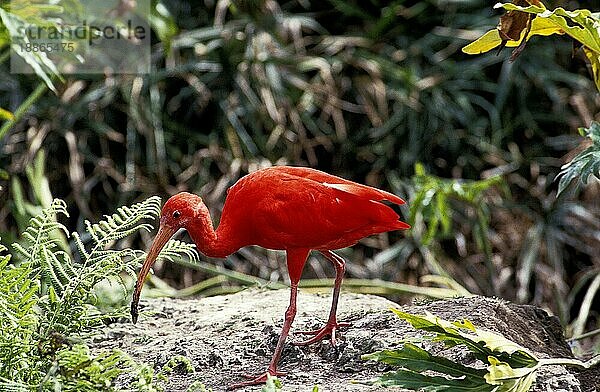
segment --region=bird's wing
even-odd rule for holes
[[[277,166],[269,169],[276,172],[285,173],[289,175],[303,178],[317,182],[344,192],[350,193],[363,198],[376,201],[380,201],[385,200],[400,205],[406,203],[403,199],[391,193],[344,179],[315,169],[302,167]]]
[[[270,248],[281,249],[285,246],[318,249],[330,247],[334,249],[351,245],[364,236],[384,231],[406,228],[392,208],[378,202],[384,200],[401,203],[402,199],[382,191],[348,181],[316,171],[297,171],[284,169],[263,171],[236,185],[228,197],[236,215],[249,223],[248,231],[255,244]]]

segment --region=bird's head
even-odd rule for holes
[[[201,198],[197,195],[185,192],[181,192],[169,198],[162,208],[160,219],[160,229],[171,232],[171,236],[180,229],[184,228],[205,209]]]
[[[137,308],[142,287],[148,272],[155,262],[162,249],[175,233],[180,229],[185,228],[200,214],[204,213],[206,209],[200,197],[190,193],[182,192],[169,198],[163,207],[161,212],[159,229],[138,275],[131,306],[131,312],[133,323],[137,321],[138,312]]]

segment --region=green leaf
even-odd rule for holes
[[[25,170],[30,185],[33,189],[37,201],[38,201],[42,208],[47,208],[51,205],[53,198],[47,176],[45,174],[45,163],[46,159],[45,150],[41,149],[36,155],[32,164],[28,165]]]
[[[462,377],[482,379],[487,372],[485,369],[477,369],[465,366],[454,362],[444,357],[433,355],[421,348],[410,343],[404,343],[401,349],[393,350],[384,350],[362,356],[362,359],[379,361],[394,366],[402,367],[412,371],[421,372],[429,370],[459,378]]]
[[[392,309],[395,314],[408,322],[415,328],[431,332],[436,334],[435,341],[439,341],[447,343],[452,346],[459,344],[463,344],[476,353],[479,359],[485,360],[487,356],[494,355],[503,359],[512,361],[512,363],[522,366],[532,366],[538,363],[537,357],[528,349],[515,343],[499,334],[484,330],[475,328],[471,322],[467,320],[451,322],[442,319],[429,313],[422,315],[415,315]]]
[[[600,56],[595,52],[584,46],[583,48],[584,53],[589,60],[592,71],[593,78],[597,88],[600,92]]]
[[[499,46],[502,42],[498,29],[494,29],[486,32],[486,33],[476,40],[462,48],[462,51],[467,54],[475,55],[487,52]],[[563,35],[564,33],[560,26],[548,19],[542,18],[535,18],[532,22],[531,30],[526,39],[528,40],[535,35],[548,36],[555,34]],[[514,41],[510,40],[505,42],[507,47],[516,47],[520,44],[524,37],[525,31],[523,31],[521,37],[518,41]]]
[[[88,221],[84,222],[88,233],[91,235],[94,245],[92,252],[100,252],[105,249],[107,245],[114,241],[118,240],[130,235],[139,230],[151,230],[152,226],[147,223],[139,223],[145,219],[152,219],[159,215],[160,211],[160,197],[153,196],[139,203],[134,204],[130,206],[124,206],[117,208],[117,212],[94,224]],[[95,256],[92,253],[91,257]]]
[[[479,38],[478,39],[463,47],[462,50],[464,53],[473,55],[480,54],[487,52],[499,46],[502,41],[500,37],[499,33],[497,29],[493,29],[488,31]]]
[[[195,248],[196,248],[194,244],[181,241],[177,240],[170,240],[163,248],[157,258],[157,260],[166,260],[172,262],[178,259],[181,259],[182,255],[184,255],[188,258],[190,262],[194,262],[199,260],[198,254]]]
[[[498,3],[493,8],[503,8],[510,12],[521,12],[533,15],[530,32],[524,27],[518,40],[502,40],[499,30],[495,29],[489,31],[473,42],[462,48],[463,52],[469,54],[479,54],[489,51],[503,43],[508,47],[519,46],[524,39],[528,40],[535,35],[547,36],[557,34],[566,34],[582,44],[584,53],[590,62],[594,80],[598,90],[600,91],[600,20],[598,16],[587,9],[580,9],[573,11],[568,11],[560,7],[550,11],[543,6],[530,5],[525,7],[516,5],[512,3]],[[512,55],[519,55],[514,51]]]
[[[397,386],[409,389],[430,392],[446,391],[451,392],[492,392],[494,387],[490,385],[482,378],[480,380],[471,378],[450,378],[426,375],[409,370],[402,369],[395,371],[389,372],[374,380],[369,381],[368,384],[378,385],[387,387],[390,386]]]
[[[139,221],[144,218],[154,218],[159,214],[160,198],[154,197],[130,207],[123,207],[104,221],[97,224],[100,228],[93,233],[101,247],[87,252],[81,236],[75,233],[71,236],[81,251],[80,262],[74,262],[69,253],[60,248],[55,232],[67,233],[66,227],[56,221],[58,215],[67,215],[67,205],[61,200],[57,199],[30,220],[20,243],[12,245],[20,259],[18,264],[9,264],[10,255],[0,256],[0,365],[0,390],[54,390],[58,385],[60,390],[90,392],[114,389],[116,379],[123,373],[131,374],[133,390],[155,392],[155,376],[151,368],[136,363],[127,355],[117,350],[92,353],[89,347],[81,342],[82,336],[103,325],[101,321],[121,314],[121,308],[103,312],[92,304],[95,284],[111,279],[119,279],[121,272],[133,272],[144,252],[127,249],[110,249],[115,239],[122,238],[123,233],[148,227]],[[187,370],[193,371],[190,362],[178,357],[164,368],[184,364]],[[31,175],[35,177],[40,175],[34,168]],[[0,244],[0,253],[6,251],[6,247]],[[53,359],[48,361],[50,352]],[[176,245],[170,251],[175,252]]]
[[[0,391],[7,392],[30,392],[31,390],[30,386],[17,382],[5,379],[1,377],[0,378]]]
[[[573,359],[557,359],[539,360],[527,349],[495,333],[479,329],[468,320],[450,322],[428,313],[424,315],[416,315],[392,309],[399,317],[411,323],[414,327],[431,333],[426,339],[442,342],[451,347],[462,344],[475,353],[476,357],[489,366],[485,369],[472,368],[443,357],[434,355],[406,341],[400,349],[379,351],[362,357],[363,359],[374,360],[401,368],[400,370],[390,372],[366,383],[387,386],[398,386],[415,390],[432,391],[464,391],[525,392],[529,390],[535,380],[537,369],[541,366],[551,364],[573,364]],[[574,365],[581,366],[581,361],[577,361]]]
[[[28,43],[27,36],[21,33],[29,24],[18,15],[9,12],[0,7],[0,20],[6,27],[10,35],[12,44],[11,45],[12,50],[31,66],[34,71],[46,84],[52,91],[57,92],[52,80],[53,76],[59,76],[59,72],[55,65],[48,57],[45,52],[39,51],[28,51],[23,49]]]
[[[485,377],[486,381],[492,385],[498,385],[497,389],[494,389],[494,392],[528,392],[536,378],[536,373],[537,367],[513,368],[506,362],[500,361],[491,355],[488,359],[490,364],[487,369],[488,373]]]
[[[556,25],[563,31],[582,44],[600,55],[600,30],[598,27],[600,21],[597,16],[587,9],[580,9],[573,11],[568,11],[560,7],[553,10],[548,10],[544,8],[536,6],[521,7],[511,3],[498,3],[493,8],[503,8],[508,11],[515,10],[528,13],[535,14],[537,19],[548,19]]]
[[[49,298],[52,303],[57,303],[58,301],[58,297],[55,290],[53,286],[51,286],[48,291],[48,294]]]
[[[413,227],[417,226],[417,222],[421,219],[428,225],[420,240],[426,245],[439,235],[446,236],[451,232],[453,214],[459,208],[452,208],[452,201],[457,201],[461,204],[475,209],[478,222],[487,222],[487,210],[484,206],[484,193],[490,188],[502,183],[502,177],[496,176],[477,181],[470,181],[442,178],[428,174],[421,163],[415,163],[415,174],[412,180],[415,186],[415,194],[410,204],[409,222]],[[476,222],[472,222],[474,227]]]
[[[589,129],[581,128],[579,132],[591,139],[592,144],[573,158],[570,162],[562,166],[561,171],[556,178],[560,178],[557,197],[572,184],[575,184],[575,191],[581,186],[586,185],[590,177],[593,176],[597,179],[600,179],[600,123],[593,122]]]

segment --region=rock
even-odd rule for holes
[[[184,354],[191,360],[197,372],[190,374],[174,374],[170,376],[166,391],[184,391],[193,382],[198,380],[214,391],[224,390],[229,384],[240,380],[243,373],[257,374],[265,370],[275,347],[289,299],[288,290],[267,291],[247,290],[233,295],[198,299],[154,299],[145,301],[145,310],[151,309],[153,314],[147,312],[141,316],[138,324],[113,324],[106,329],[106,339],[95,343],[97,348],[120,348],[139,360],[153,364],[159,370],[173,355]],[[470,320],[478,327],[494,331],[530,349],[541,357],[573,357],[565,341],[558,320],[535,306],[517,305],[496,298],[476,297],[441,300],[410,306],[401,306],[377,296],[342,293],[337,318],[353,323],[351,327],[343,332],[337,348],[332,348],[327,341],[308,347],[286,345],[279,370],[289,373],[282,378],[284,391],[310,391],[314,385],[319,385],[319,391],[380,391],[386,389],[350,383],[354,380],[370,380],[390,368],[384,365],[360,359],[361,355],[385,348],[395,347],[403,339],[421,336],[421,332],[417,331],[389,311],[392,306],[411,313],[422,314],[427,311],[451,321],[466,318]],[[552,366],[541,369],[532,391],[589,392],[596,391],[600,369],[579,372],[562,366]],[[288,342],[303,338],[294,335],[294,331],[314,329],[325,322],[330,304],[329,296],[299,293],[298,312]],[[438,345],[429,345],[427,349],[468,365],[476,360],[466,349],[458,348],[444,350]],[[252,387],[248,391],[259,391],[261,387]]]

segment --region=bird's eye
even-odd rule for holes
[[[181,215],[182,214],[178,211],[174,211],[172,215],[174,219],[178,219]]]

